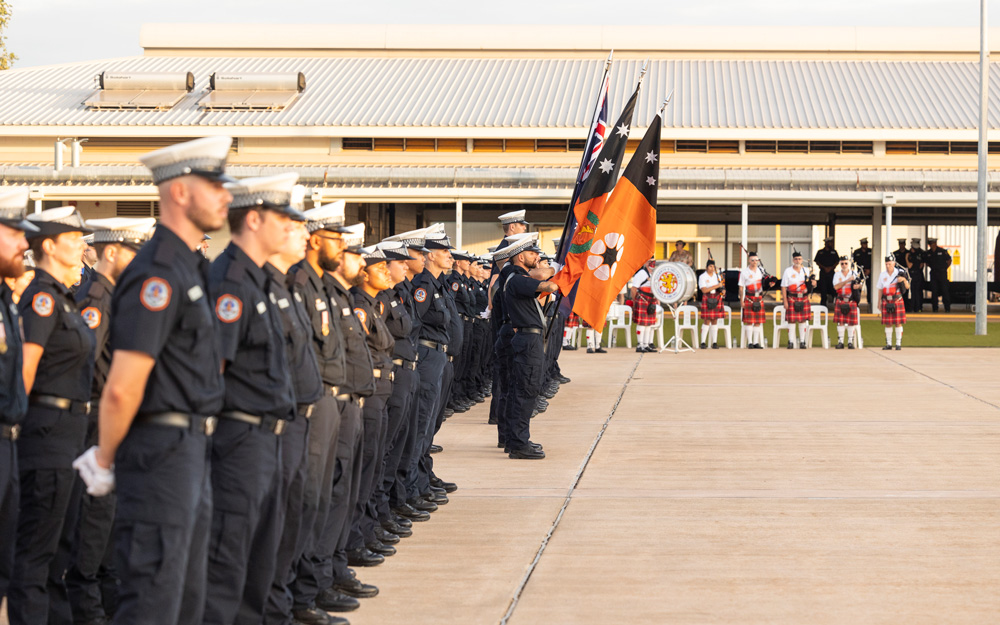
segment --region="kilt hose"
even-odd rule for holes
[[[644,326],[651,326],[656,324],[656,313],[655,308],[656,304],[656,300],[651,293],[647,293],[638,289],[633,305],[633,320],[637,325]]]
[[[899,294],[887,297],[882,295],[880,307],[881,309],[881,320],[883,326],[891,326],[904,325],[906,322],[906,315],[904,301]],[[887,308],[889,304],[893,304],[895,309],[893,312],[889,312]]]
[[[796,295],[789,292],[786,307],[785,319],[789,323],[808,323],[811,319],[811,307],[807,294]]]
[[[764,324],[766,319],[766,313],[762,299],[762,294],[752,293],[754,294],[747,293],[742,302],[741,321],[743,325],[753,325]],[[759,310],[753,310],[755,302],[758,306]]]
[[[725,314],[723,297],[719,294],[705,293],[702,299],[700,311],[702,321],[716,321],[723,318]]]
[[[852,300],[850,296],[846,297],[838,296],[834,303],[834,320],[836,325],[859,325],[859,316],[857,303]]]

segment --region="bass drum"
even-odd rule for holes
[[[652,274],[652,291],[655,297],[663,304],[669,306],[677,306],[689,300],[695,295],[697,288],[697,279],[694,270],[685,263],[675,262],[666,262],[658,265]]]

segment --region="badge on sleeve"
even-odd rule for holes
[[[225,323],[232,323],[240,319],[242,312],[242,302],[235,296],[228,294],[224,294],[217,299],[216,309],[216,313],[219,320]]]
[[[33,311],[40,317],[48,317],[52,314],[54,307],[54,302],[52,296],[45,292],[39,292],[33,297],[32,304]]]
[[[354,309],[354,313],[358,318],[362,325],[366,325],[367,316],[366,311],[359,307]]]
[[[162,311],[168,306],[171,296],[171,290],[169,284],[163,279],[156,277],[150,277],[143,283],[140,295],[141,303],[149,310],[155,312]]]
[[[426,301],[427,297],[427,291],[423,288],[419,288],[414,291],[414,298],[416,302],[422,303]]]
[[[88,307],[81,311],[81,315],[87,326],[91,329],[95,329],[99,327],[101,323],[101,313],[96,307]]]
[[[457,292],[459,289],[459,283],[457,282],[453,282],[451,287],[453,291]]]

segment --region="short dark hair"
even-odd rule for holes
[[[245,223],[247,215],[253,210],[257,210],[256,208],[250,207],[245,207],[243,208],[229,209],[227,218],[231,234],[234,234],[238,235],[242,233]]]
[[[42,246],[45,240],[52,239],[54,240],[54,237],[38,237],[36,238],[29,239],[29,250],[32,251],[35,261],[37,262],[44,258],[45,254]]]

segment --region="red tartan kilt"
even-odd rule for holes
[[[880,303],[881,313],[881,318],[883,326],[893,326],[905,324],[906,320],[905,307],[903,298],[897,295],[894,300],[896,307],[895,313],[890,315],[886,313],[886,305],[890,300],[883,296]]]
[[[581,321],[578,315],[572,312],[566,320],[564,326],[567,328],[575,328],[580,326]]]
[[[633,322],[638,325],[645,326],[655,325],[656,320],[655,307],[652,313],[648,312],[648,306],[651,302],[655,305],[656,301],[653,295],[638,291],[635,300],[633,303]]]
[[[839,299],[834,302],[834,320],[836,325],[858,325],[859,321],[858,308],[856,302],[849,300],[849,304],[850,308],[848,314],[842,314],[840,306],[842,302]]]
[[[766,311],[763,305],[762,298],[760,302],[761,310],[757,312],[752,311],[752,306],[753,300],[744,297],[741,314],[741,320],[744,325],[751,325],[764,324],[766,320]]]
[[[786,322],[791,323],[807,323],[811,321],[811,306],[806,295],[800,298],[789,294],[788,300],[785,304],[786,309],[785,316]],[[795,301],[800,301],[805,302],[801,313],[795,311],[793,306]]]
[[[724,299],[719,295],[717,308],[708,308],[709,297],[705,294],[702,299],[700,309],[700,314],[702,321],[715,321],[721,319],[725,316],[724,303]]]

